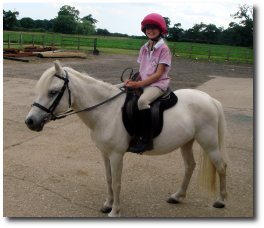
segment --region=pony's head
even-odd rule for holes
[[[64,112],[70,107],[69,103],[70,95],[69,89],[67,89],[62,93],[63,87],[68,86],[67,81],[67,74],[62,68],[59,61],[54,61],[54,67],[51,68],[45,71],[39,80],[36,87],[37,97],[36,101],[33,105],[31,110],[27,116],[25,122],[29,129],[36,131],[41,131],[43,128],[45,123],[49,122],[50,117],[51,115],[55,116],[60,113]]]

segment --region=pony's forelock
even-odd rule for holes
[[[54,74],[55,74],[55,69],[56,68],[52,67],[48,69],[42,74],[42,75],[39,80],[36,86],[36,90],[37,94],[42,94],[47,92],[49,88],[50,84]]]

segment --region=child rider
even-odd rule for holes
[[[170,80],[167,75],[170,70],[171,64],[171,55],[170,50],[162,38],[167,32],[167,29],[165,21],[161,15],[153,13],[146,16],[141,23],[141,29],[150,40],[144,45],[143,45],[140,51],[138,61],[140,64],[139,75],[136,81],[131,81],[130,79],[126,79],[124,83],[126,87],[135,88],[143,87],[144,91],[138,101],[138,107],[142,120],[142,131],[140,136],[141,138],[136,146],[130,148],[129,151],[136,153],[142,153],[153,149],[153,136],[152,119],[150,105],[156,99],[164,94],[168,87]]]

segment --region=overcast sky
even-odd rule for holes
[[[84,3],[74,3],[70,2],[60,3],[55,3],[44,1],[48,3],[3,3],[3,9],[6,11],[10,10],[19,12],[19,19],[25,17],[29,17],[35,20],[39,19],[43,20],[46,19],[48,20],[56,18],[58,12],[63,5],[70,5],[79,10],[81,18],[92,13],[93,18],[99,21],[96,25],[96,28],[106,29],[112,33],[116,32],[131,35],[141,35],[143,34],[140,29],[140,23],[147,14],[152,13],[159,13],[164,17],[168,17],[171,21],[170,27],[177,23],[181,23],[183,29],[185,30],[191,28],[194,24],[202,22],[206,24],[214,24],[218,27],[224,27],[224,29],[228,28],[229,23],[232,21],[239,23],[239,20],[235,20],[229,16],[231,14],[235,14],[238,10],[239,3],[216,2],[206,3],[181,3],[165,1],[165,3],[155,3],[158,2],[154,0],[149,3],[106,3],[89,3],[89,0]],[[246,3],[252,5],[252,3]]]

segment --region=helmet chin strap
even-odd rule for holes
[[[155,42],[159,41],[160,38],[162,33],[160,33],[159,36],[153,39],[149,39],[153,41],[154,41],[152,44],[151,51],[153,51],[153,47],[154,42]]]

